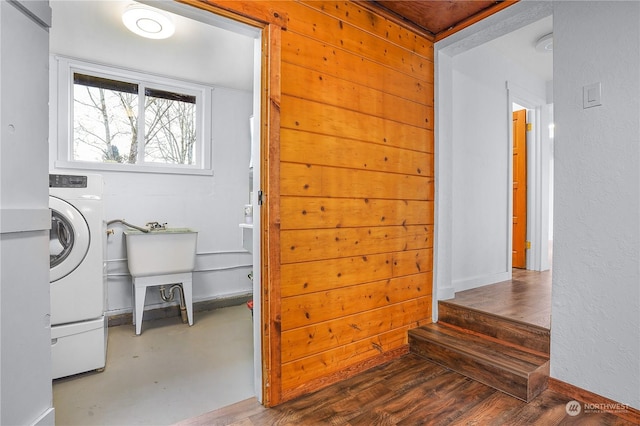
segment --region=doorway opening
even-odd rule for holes
[[[249,357],[254,356],[250,366],[252,379],[246,380],[253,391],[251,395],[261,401],[263,392],[262,365],[261,290],[261,271],[264,266],[261,256],[259,191],[262,179],[260,167],[263,120],[262,103],[263,27],[251,25],[248,20],[239,21],[175,1],[143,2],[173,14],[180,19],[196,21],[199,26],[187,29],[191,36],[198,34],[206,27],[234,34],[249,41],[249,56],[251,60],[248,89],[207,80],[213,73],[203,66],[207,60],[229,70],[236,66],[235,57],[223,46],[214,46],[204,53],[197,37],[187,40],[185,33],[174,35],[174,46],[179,39],[183,49],[201,52],[202,62],[159,61],[161,51],[169,48],[161,41],[139,41],[146,46],[143,54],[124,43],[126,31],[120,21],[119,8],[131,2],[106,1],[102,2],[61,2],[53,4],[54,16],[52,32],[64,28],[72,33],[73,44],[82,45],[89,53],[103,51],[110,57],[103,59],[89,55],[84,59],[108,64],[108,59],[122,60],[136,56],[149,66],[139,71],[161,75],[174,73],[174,67],[188,74],[178,77],[189,81],[206,83],[212,86],[214,111],[223,114],[227,122],[222,125],[214,123],[214,131],[225,126],[227,133],[213,134],[213,170],[210,174],[126,173],[113,170],[100,170],[107,181],[109,204],[105,213],[107,219],[124,216],[132,223],[144,223],[146,219],[135,217],[148,215],[176,226],[178,219],[199,230],[199,249],[196,274],[201,276],[200,289],[194,278],[194,302],[214,302],[229,295],[233,298],[251,293],[257,310],[252,317],[245,304],[240,305],[243,323],[252,328],[252,339],[247,342]],[[107,315],[114,315],[127,312],[131,289],[124,255],[110,256],[107,271],[108,298]],[[56,14],[56,7],[78,8],[90,6],[101,7],[95,19],[90,19],[86,13],[75,11],[82,19],[73,18],[72,21],[86,21],[94,27],[89,30],[67,25]],[[250,247],[245,250],[240,245],[243,231],[239,225],[245,224],[243,206],[252,204],[253,216]],[[98,40],[102,24],[111,20],[114,30],[123,31],[104,38],[119,41],[119,45],[108,46]],[[189,387],[179,381],[186,378],[176,376],[176,383],[162,383],[167,386],[151,386],[148,395],[150,400],[163,389]],[[185,351],[172,362],[188,365],[193,352]],[[111,237],[111,254],[119,250],[121,238]],[[54,151],[50,161],[50,171],[61,167]],[[155,304],[162,310],[162,305],[155,293],[147,305]],[[138,65],[118,63],[112,65],[137,69]],[[218,49],[227,53],[226,59],[216,56]],[[221,384],[226,387],[236,386],[231,379]],[[242,160],[242,166],[229,162],[230,158]],[[242,282],[243,288],[232,287],[234,280]],[[56,54],[73,55],[70,51],[51,51]],[[139,346],[147,333],[143,332],[136,342]],[[101,373],[94,373],[92,380],[99,380]],[[233,110],[238,104],[242,107],[242,113]],[[139,350],[149,353],[151,349],[140,346]],[[237,122],[232,130],[229,118]],[[212,230],[222,223],[225,229]],[[215,194],[223,194],[222,198],[212,199]],[[254,279],[248,285],[248,272]],[[225,149],[228,160],[221,160]],[[198,312],[193,326],[198,327]],[[243,171],[234,179],[237,169]],[[157,369],[173,369],[173,365]],[[141,357],[132,356],[133,362]],[[78,173],[87,172],[80,167]],[[204,280],[208,287],[203,291]],[[144,327],[151,323],[145,320]],[[236,362],[230,357],[227,362]],[[51,143],[53,152],[56,144]]]
[[[437,129],[436,134],[436,227],[434,243],[434,292],[439,300],[451,299],[458,292],[512,279],[513,196],[512,163],[512,116],[514,102],[530,110],[536,121],[533,127],[537,138],[541,138],[551,120],[551,105],[546,102],[552,98],[552,77],[552,66],[547,61],[552,57],[540,58],[548,73],[546,77],[532,77],[538,67],[524,67],[520,61],[532,57],[538,31],[549,32],[546,26],[552,24],[552,7],[547,4],[518,3],[462,31],[435,43]],[[549,267],[548,249],[551,219],[550,212],[551,185],[549,176],[550,160],[544,160],[548,146],[531,144],[527,147],[528,185],[527,204],[527,241],[531,241],[532,248],[527,255],[527,268],[539,271]],[[520,43],[528,42],[534,45],[515,44],[512,32]],[[531,170],[545,169],[533,177]],[[524,38],[534,32],[533,41]],[[521,56],[506,54],[517,50]],[[478,102],[469,102],[468,98],[476,98]],[[541,193],[547,193],[544,202]]]
[[[553,181],[553,135],[549,130],[553,127],[552,104],[532,94],[513,83],[507,82],[507,96],[509,100],[510,136],[510,181],[513,187],[510,204],[513,217],[510,242],[511,263],[510,268],[537,271],[545,271],[550,269],[550,254],[552,249]]]

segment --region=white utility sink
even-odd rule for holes
[[[253,224],[241,223],[243,224],[239,224],[242,234],[242,247],[250,253],[252,253],[253,249]]]
[[[152,230],[147,233],[135,230],[124,231],[126,243],[129,271],[133,277],[140,277],[183,273],[192,272],[195,266],[197,239],[197,231],[187,228],[167,228],[165,229]]]

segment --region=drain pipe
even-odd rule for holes
[[[169,294],[167,297],[165,287],[163,284],[160,288],[160,295],[163,301],[170,302],[174,300],[174,290],[178,290],[180,294],[180,311],[181,317],[183,324],[188,322],[185,303],[184,298],[184,292],[183,288],[181,284],[173,284],[169,289]]]
[[[149,232],[149,229],[134,225],[130,224],[123,219],[115,219],[107,222],[107,226],[108,226],[114,223],[120,223],[130,228],[132,228],[138,230],[142,232],[147,233]]]

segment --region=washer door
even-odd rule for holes
[[[75,270],[79,266],[86,256],[90,243],[90,233],[88,225],[81,213],[71,204],[57,197],[49,196],[49,204],[51,211],[50,250],[50,282],[54,282],[66,276]]]

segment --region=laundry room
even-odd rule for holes
[[[134,160],[74,159],[67,144],[70,118],[51,103],[50,170],[54,173],[84,174],[89,173],[102,175],[104,182],[104,211],[106,221],[118,219],[143,227],[152,221],[173,228],[192,228],[198,231],[196,271],[194,278],[194,301],[241,296],[251,293],[252,284],[248,278],[251,269],[251,255],[243,249],[240,223],[244,222],[244,206],[250,203],[250,173],[251,149],[250,118],[253,112],[253,39],[182,17],[173,36],[164,40],[145,39],[130,32],[122,25],[121,13],[131,1],[61,1],[51,3],[55,22],[50,32],[51,72],[50,90],[60,106],[60,99],[69,95],[58,81],[70,76],[62,75],[65,65],[93,70],[94,65],[106,65],[105,70],[132,71],[150,77],[159,77],[190,86],[193,81],[210,91],[211,118],[209,139],[213,142],[200,153],[202,164],[172,166],[168,161],[139,164],[129,164]],[[126,226],[116,223],[109,226],[112,231],[107,238],[108,316],[132,311],[131,282],[127,269],[124,236]],[[159,295],[149,294],[146,307],[163,304]],[[105,73],[102,68],[95,66],[99,73]],[[82,149],[81,143],[77,142],[78,152]],[[104,140],[104,135],[98,135],[97,139]]]
[[[52,1],[53,23],[50,33],[50,112],[49,163],[50,176],[86,176],[99,179],[104,223],[106,321],[112,326],[124,324],[130,327],[135,303],[125,234],[138,228],[185,229],[198,233],[192,277],[192,300],[197,326],[199,311],[242,305],[248,322],[252,316],[246,304],[253,294],[253,256],[246,243],[246,224],[251,222],[253,195],[252,152],[256,152],[254,132],[255,98],[253,88],[257,73],[254,68],[256,49],[260,48],[259,35],[213,15],[183,5],[171,6],[187,13],[168,13],[176,30],[167,38],[146,38],[129,31],[123,23],[123,12],[141,4],[130,1]],[[142,335],[152,319],[176,315],[178,306],[183,303],[186,291],[161,293],[159,286],[146,289]],[[87,189],[84,198],[96,195]]]

